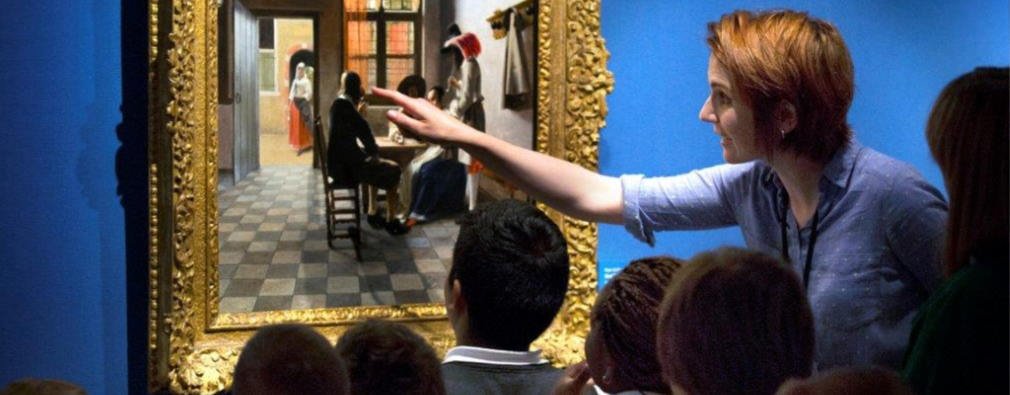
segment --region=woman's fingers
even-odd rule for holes
[[[432,114],[425,112],[429,110],[421,107],[403,107],[402,112],[408,116],[417,120],[424,121],[428,121],[431,115]],[[422,100],[424,99],[408,99],[414,101]],[[426,111],[424,112],[418,112],[420,111]]]
[[[372,88],[374,93],[381,97],[388,98],[401,108],[401,111],[387,113],[388,119],[405,129],[414,137],[419,137],[426,141],[440,144],[455,141],[460,132],[461,123],[422,98],[411,98],[398,92],[377,88]]]
[[[408,96],[393,90],[388,90],[376,87],[372,87],[372,92],[378,96],[392,100],[397,106],[401,107],[407,112],[415,115],[418,114],[417,102]]]
[[[577,395],[582,393],[590,377],[590,374],[587,363],[584,361],[577,364],[569,366],[565,371],[564,375],[557,382],[553,391],[553,395]]]
[[[401,107],[403,112],[415,119],[422,120],[428,119],[432,111],[439,111],[425,99],[421,98],[412,98],[395,91],[378,88],[372,88],[373,92],[378,96],[387,98],[393,101],[397,106]]]
[[[588,369],[588,365],[586,361],[583,361],[579,363],[571,366],[566,369],[566,375],[573,379],[573,383],[577,383],[583,385],[589,380],[590,376],[590,370]]]
[[[391,110],[386,113],[388,119],[396,124],[403,131],[409,132],[415,137],[419,134],[416,132],[425,126],[423,122],[415,119],[401,112]]]

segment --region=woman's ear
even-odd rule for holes
[[[776,107],[774,115],[775,119],[776,127],[783,136],[783,139],[796,128],[798,124],[798,116],[796,108],[792,103],[786,100],[781,100]]]

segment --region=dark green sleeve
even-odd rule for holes
[[[947,394],[985,394],[994,393],[1007,394],[1010,390],[1010,347],[1008,314],[1010,307],[1006,274],[992,273],[984,269],[967,267],[944,283],[924,305],[914,323],[902,370],[902,378],[920,395]]]

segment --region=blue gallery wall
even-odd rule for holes
[[[146,2],[127,0],[39,0],[23,2],[3,0],[0,9],[0,188],[0,386],[25,376],[57,378],[79,383],[91,394],[142,394],[145,388],[146,300],[146,95]],[[862,143],[916,165],[937,186],[941,179],[926,150],[921,133],[930,104],[944,83],[979,64],[1007,65],[1008,9],[1006,2],[979,0],[961,2],[877,1],[815,2],[811,1],[690,3],[655,0],[603,0],[603,34],[613,55],[609,65],[617,80],[601,145],[601,171],[607,174],[644,173],[651,175],[675,174],[722,161],[712,130],[695,118],[707,91],[705,74],[708,51],[703,42],[705,23],[734,8],[789,7],[808,10],[839,25],[856,61],[858,91],[850,119]],[[600,261],[605,265],[622,265],[633,257],[662,253],[686,256],[716,245],[741,243],[737,230],[661,234],[656,249],[637,242],[618,227],[604,225],[600,232]],[[628,147],[663,147],[642,151]]]
[[[979,65],[1007,66],[1010,61],[1008,46],[1010,42],[1010,6],[1006,1],[990,0],[948,1],[876,0],[822,1],[800,0],[766,1],[696,1],[642,0],[630,1],[602,0],[602,33],[611,56],[608,65],[617,79],[614,91],[608,98],[607,127],[601,131],[600,172],[606,174],[673,175],[721,163],[721,149],[710,125],[699,121],[697,115],[709,92],[706,75],[709,51],[705,43],[706,23],[736,9],[757,10],[779,8],[801,9],[837,25],[854,57],[857,93],[849,117],[857,139],[865,145],[916,166],[932,184],[942,188],[942,177],[930,158],[924,137],[925,123],[933,101],[947,82]],[[640,256],[664,254],[687,258],[700,251],[723,245],[744,245],[738,228],[693,232],[659,232],[655,249],[632,238],[621,226],[605,225],[600,227],[599,257],[601,278]]]
[[[4,1],[0,15],[0,43],[3,55],[0,65],[0,163],[0,226],[2,230],[0,289],[0,388],[22,377],[57,378],[81,385],[91,394],[142,393],[145,387],[144,327],[145,279],[145,178],[146,110],[145,63],[146,17],[145,2],[106,0],[42,0],[27,2]],[[124,13],[132,16],[128,22],[120,18]],[[121,35],[121,29],[131,29],[129,34]]]

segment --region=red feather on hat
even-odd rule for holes
[[[460,49],[465,59],[469,59],[477,57],[481,52],[481,46],[480,42],[475,34],[469,32],[451,39],[445,44],[455,46]]]

